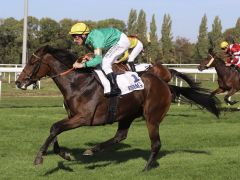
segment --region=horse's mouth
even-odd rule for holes
[[[18,81],[15,82],[15,83],[17,87],[18,88],[24,90],[26,90],[28,86],[32,84],[33,83],[29,82],[22,83]]]
[[[207,68],[203,66],[199,66],[196,68],[200,71],[202,71],[206,69]]]

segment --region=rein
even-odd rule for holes
[[[69,69],[63,72],[56,75],[47,77],[48,78],[55,78],[59,76],[63,76],[69,74],[72,70],[73,72],[74,68],[70,68],[72,69]]]
[[[63,76],[69,74],[72,70],[73,72],[74,68],[71,68],[63,72],[56,75],[45,77],[45,79],[50,78],[55,78],[61,76]],[[34,69],[36,70],[33,70],[33,71],[30,76],[30,77],[37,72],[40,66],[42,62],[42,61],[40,61],[41,59],[42,58],[33,53],[33,56],[37,59],[34,63],[39,61],[40,62],[41,62],[41,63],[40,63],[35,67],[38,67]]]

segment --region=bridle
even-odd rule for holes
[[[32,70],[30,74],[28,74],[24,69],[23,71],[26,75],[26,79],[31,80],[32,80],[32,77],[35,76],[36,76],[37,80],[40,80],[41,78],[42,77],[38,77],[37,74],[40,68],[41,64],[44,64],[49,67],[48,68],[52,69],[51,68],[48,63],[43,62],[42,58],[44,57],[40,57],[33,53],[32,56],[33,56],[37,59],[33,62],[31,63],[34,64],[33,70]],[[56,77],[65,75],[69,73],[73,70],[74,70],[74,68],[70,68],[72,69],[69,69],[63,72],[56,75],[45,77],[46,78],[56,78]]]
[[[211,58],[209,62],[207,62],[209,63],[204,66],[207,68],[209,68],[211,64],[212,64],[215,59],[210,53],[209,55]]]
[[[32,56],[33,56],[37,59],[34,61],[30,63],[33,64],[34,64],[33,70],[29,73],[26,72],[24,68],[23,71],[26,75],[26,79],[31,80],[32,80],[32,77],[35,76],[36,76],[37,80],[38,80],[41,78],[37,76],[38,71],[39,71],[41,64],[46,64],[48,67],[48,64],[43,62],[41,57],[40,57],[33,53]]]

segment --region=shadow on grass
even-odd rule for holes
[[[73,169],[69,167],[68,168],[65,164],[64,166],[64,161],[60,161],[60,163],[59,161],[57,167],[50,170],[45,173],[44,176],[46,176],[54,173],[60,171],[58,170],[63,170],[69,172],[73,172]]]
[[[219,109],[223,112],[236,112],[240,111],[240,109],[236,107],[224,107]]]
[[[92,156],[84,156],[83,153],[86,149],[76,148],[72,149],[64,148],[67,152],[69,152],[74,159],[75,160],[69,161],[65,161],[64,160],[65,164],[64,166],[63,161],[59,162],[57,167],[52,169],[45,173],[45,175],[48,175],[56,172],[60,170],[68,171],[69,172],[73,172],[73,169],[68,166],[70,166],[80,164],[84,164],[86,169],[91,170],[98,168],[106,167],[112,164],[118,164],[126,162],[129,160],[141,158],[145,160],[147,164],[147,161],[150,155],[150,149],[148,150],[144,150],[136,148],[132,149],[130,145],[122,143],[121,143],[113,146],[114,147],[109,148],[102,152],[97,153]],[[170,155],[176,153],[185,153],[200,154],[204,154],[208,155],[211,154],[207,151],[198,150],[184,149],[179,149],[175,150],[161,150],[157,157],[157,160],[159,160],[165,156]],[[53,154],[52,150],[47,154]],[[159,166],[158,162],[155,167]],[[143,167],[144,169],[144,164]]]
[[[174,117],[175,116],[180,117],[178,116],[187,117],[195,117],[195,115],[193,114],[185,114],[181,113],[183,114],[179,113],[181,114],[177,113],[179,114],[174,114],[170,112],[170,113],[165,116],[170,116]]]

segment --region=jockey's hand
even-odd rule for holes
[[[230,65],[231,67],[231,63],[226,63],[225,65],[229,67]]]
[[[75,69],[80,68],[84,68],[84,66],[85,68],[84,63],[81,63],[76,61],[73,65],[74,70]]]

